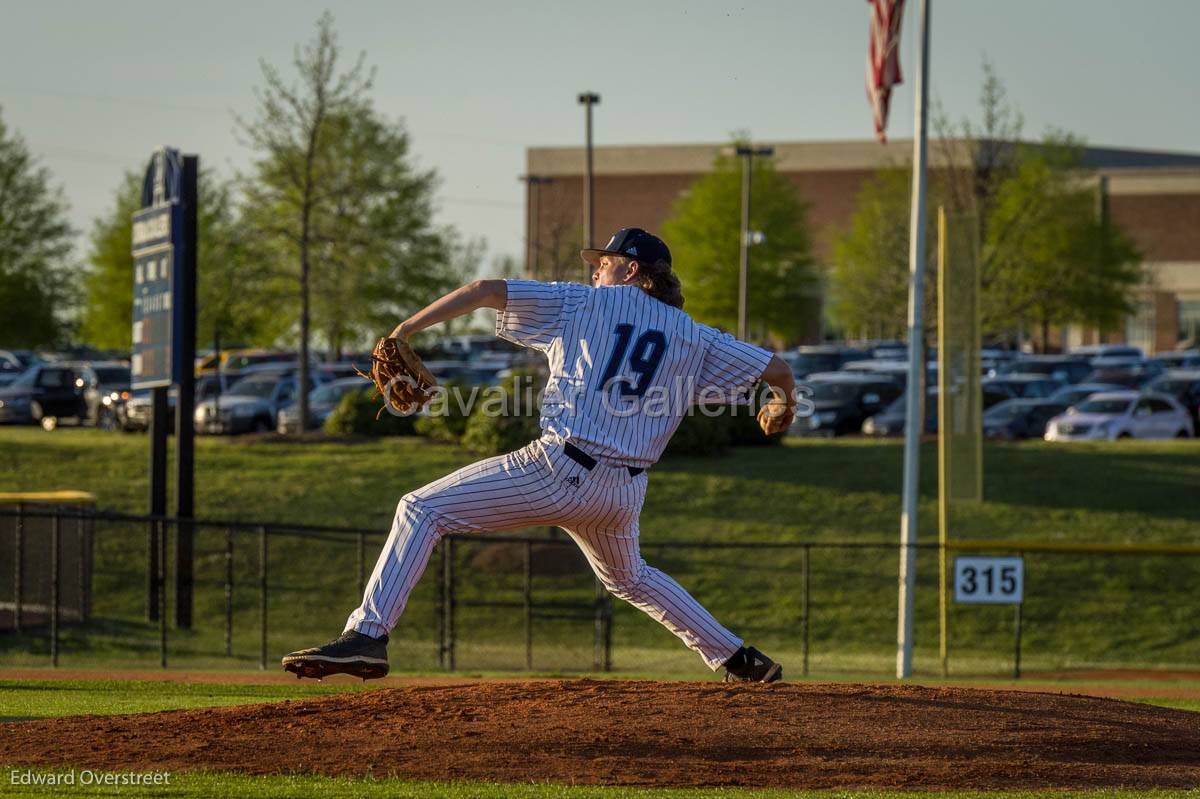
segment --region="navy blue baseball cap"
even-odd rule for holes
[[[604,255],[613,255],[626,257],[644,263],[652,264],[660,260],[671,263],[671,257],[669,249],[661,239],[639,228],[623,228],[615,233],[603,249],[585,249],[581,251],[581,258],[590,265],[598,268],[600,259]]]

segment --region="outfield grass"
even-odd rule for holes
[[[22,680],[0,679],[0,722],[56,717],[68,715],[107,715],[152,712],[164,710],[248,704],[362,690],[363,685],[355,683],[298,683],[294,685],[261,685],[167,682],[127,680]]]
[[[672,458],[653,468],[641,528],[648,561],[674,575],[733,629],[783,659],[796,677],[801,656],[801,551],[660,550],[662,541],[882,542],[886,549],[811,551],[810,663],[814,671],[889,672],[894,665],[896,557],[902,448],[898,442],[792,440],[781,447],[737,449],[724,458]],[[1200,446],[1195,441],[1059,446],[1039,442],[985,447],[985,503],[957,509],[952,532],[958,538],[1147,543],[1200,541],[1200,505],[1193,496],[1200,479]],[[1025,669],[1146,666],[1193,668],[1200,659],[1200,622],[1192,590],[1200,580],[1199,558],[1028,555],[1023,655]],[[342,443],[298,443],[201,438],[197,450],[197,516],[365,526],[380,530],[366,545],[369,570],[399,495],[474,459],[458,448],[408,438]],[[103,508],[143,512],[146,498],[147,438],[94,431],[0,428],[0,462],[16,465],[0,474],[0,491],[74,488],[96,493]],[[273,536],[270,543],[269,653],[272,666],[280,653],[332,637],[358,599],[354,546]],[[157,664],[157,630],[142,620],[145,532],[133,525],[110,525],[98,534],[92,624],[64,628],[63,665],[116,661],[132,665]],[[234,657],[222,655],[224,531],[204,530],[196,538],[196,629],[170,632],[170,663],[205,668],[254,667],[258,651],[257,539],[239,534],[236,547]],[[519,555],[499,552],[483,537],[459,547],[458,667],[475,670],[524,668],[521,612],[473,607],[481,601],[521,602]],[[1012,668],[1012,610],[1006,607],[950,606],[952,674],[1003,674]],[[619,671],[705,676],[698,660],[655,623],[619,602],[614,623],[614,665]],[[536,619],[534,669],[572,673],[591,669],[592,622],[586,610],[573,619]],[[436,669],[433,577],[425,576],[393,636],[392,667],[402,672]],[[936,559],[932,552],[918,556],[917,668],[928,675],[941,672],[937,654]],[[535,576],[535,600],[587,604],[594,598],[590,580],[578,572]],[[49,654],[44,633],[0,637],[0,665],[42,665]],[[919,535],[930,542],[936,532],[936,459],[930,446],[924,449]]]

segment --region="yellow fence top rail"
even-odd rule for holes
[[[1007,540],[988,541],[984,540],[949,540],[946,545],[947,550],[970,552],[1000,551],[1005,552],[1047,552],[1093,554],[1148,554],[1165,555],[1169,554],[1192,555],[1200,555],[1200,544],[1123,544],[1077,543]]]
[[[0,505],[10,505],[27,503],[96,505],[97,497],[89,492],[70,490],[61,491],[4,492],[0,492]]]

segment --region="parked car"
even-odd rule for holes
[[[905,392],[883,411],[865,421],[862,430],[863,434],[879,436],[898,436],[904,433],[907,412]],[[937,433],[939,425],[938,410],[938,389],[933,387],[928,390],[925,405],[926,422],[924,431],[929,434]],[[1008,393],[1001,393],[983,388],[981,398],[981,403],[984,410],[1010,399]]]
[[[1091,361],[1093,368],[1087,379],[1091,382],[1113,383],[1130,388],[1140,388],[1163,372],[1164,368],[1161,363],[1152,360],[1118,357],[1098,357]]]
[[[1153,380],[1145,386],[1144,391],[1168,394],[1174,397],[1191,415],[1194,425],[1194,430],[1200,429],[1200,368],[1190,370],[1171,370]]]
[[[992,378],[983,378],[982,383],[984,388],[999,393],[1007,393],[1010,397],[1032,399],[1047,398],[1064,386],[1064,382],[1054,378],[1036,374],[1015,373]]]
[[[93,425],[110,427],[115,426],[115,420],[110,421],[112,402],[124,395],[128,400],[131,376],[129,366],[126,362],[112,361],[99,361],[80,364],[75,367],[78,373],[77,384],[81,388],[85,411],[85,420]],[[109,417],[101,425],[101,416]]]
[[[908,343],[901,341],[879,341],[874,343],[870,350],[870,358],[881,360],[907,360],[908,356]]]
[[[12,383],[19,375],[25,371],[27,367],[18,359],[13,355],[6,351],[0,351],[0,387],[6,386]]]
[[[194,413],[195,428],[198,433],[213,434],[235,434],[249,432],[264,432],[276,430],[279,410],[295,400],[298,380],[297,376],[286,371],[256,370],[235,383],[219,399],[219,405],[213,397],[197,404]],[[310,381],[310,389],[315,385]]]
[[[1064,402],[1042,399],[1011,399],[996,405],[984,412],[982,428],[984,436],[991,439],[1014,440],[1044,437],[1048,423],[1053,418],[1065,412],[1068,406]]]
[[[989,376],[1005,376],[1011,374],[1035,374],[1056,379],[1063,383],[1077,383],[1085,380],[1092,370],[1087,359],[1081,357],[1036,355],[1038,356],[1023,356],[998,364],[989,372]]]
[[[324,383],[357,376],[357,370],[369,373],[371,364],[369,357],[358,362],[350,361],[342,361],[331,363],[321,363],[314,371]]]
[[[1151,357],[1155,362],[1159,363],[1166,369],[1200,369],[1200,349],[1192,349],[1188,350],[1159,353]]]
[[[242,348],[238,349],[223,350],[220,354],[221,369],[236,372],[249,367],[263,364],[294,363],[298,360],[298,355],[294,352],[273,350],[257,348]],[[212,373],[217,370],[217,358],[215,352],[197,359],[196,374],[201,375]]]
[[[1089,383],[1067,385],[1050,395],[1049,400],[1056,402],[1060,402],[1069,407],[1078,403],[1095,393],[1127,390],[1125,386],[1108,383]]]
[[[904,433],[907,417],[907,392],[900,395],[880,412],[866,419],[862,424],[861,432],[866,435],[883,437],[900,435]],[[924,406],[925,425],[924,432],[928,434],[936,433],[938,428],[938,392],[936,388],[927,391]]]
[[[1194,434],[1194,425],[1188,412],[1170,395],[1158,393],[1148,394],[1131,391],[1096,393],[1083,402],[1051,420],[1045,434],[1046,441],[1097,440],[1113,440],[1131,438],[1162,438],[1189,437]]]
[[[38,364],[28,369],[5,388],[0,389],[0,423],[40,423],[47,429],[53,429],[61,418],[82,419],[86,411],[82,395],[82,383],[75,369],[68,365],[48,364]]]
[[[361,378],[357,376],[335,380],[316,387],[309,394],[309,415],[307,429],[320,429],[345,395],[357,391],[366,390],[370,385]],[[276,430],[280,433],[296,432],[299,428],[299,412],[298,403],[294,402],[279,410],[277,417]]]
[[[150,430],[152,410],[152,397],[150,389],[141,389],[136,391],[131,391],[128,399],[115,405],[116,428],[126,432],[138,432]],[[175,425],[175,411],[178,394],[177,388],[173,386],[168,389],[167,397],[168,413],[167,427],[169,432],[173,434]]]
[[[837,371],[847,362],[865,358],[863,351],[839,345],[815,345],[813,346],[802,346],[795,349],[779,353],[780,358],[790,366],[797,380],[803,380],[809,375],[815,373]]]
[[[1069,355],[1091,359],[1099,357],[1119,357],[1145,359],[1145,353],[1141,348],[1122,344],[1103,344],[1101,345],[1087,345],[1074,348],[1069,351]]]
[[[859,432],[865,419],[878,413],[892,403],[904,391],[895,381],[876,375],[845,372],[811,374],[804,383],[811,391],[808,397],[813,406],[812,415],[797,418],[790,429],[794,434],[836,436]]]

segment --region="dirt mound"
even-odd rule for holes
[[[180,771],[199,768],[256,773],[302,772],[347,775],[394,775],[412,779],[682,786],[759,786],[805,788],[1077,789],[1102,786],[1187,787],[1200,785],[1200,714],[1089,697],[958,688],[813,684],[727,686],[723,684],[574,680],[483,683],[386,689],[269,704],[105,717],[76,717],[5,724],[0,739],[0,764]]]

